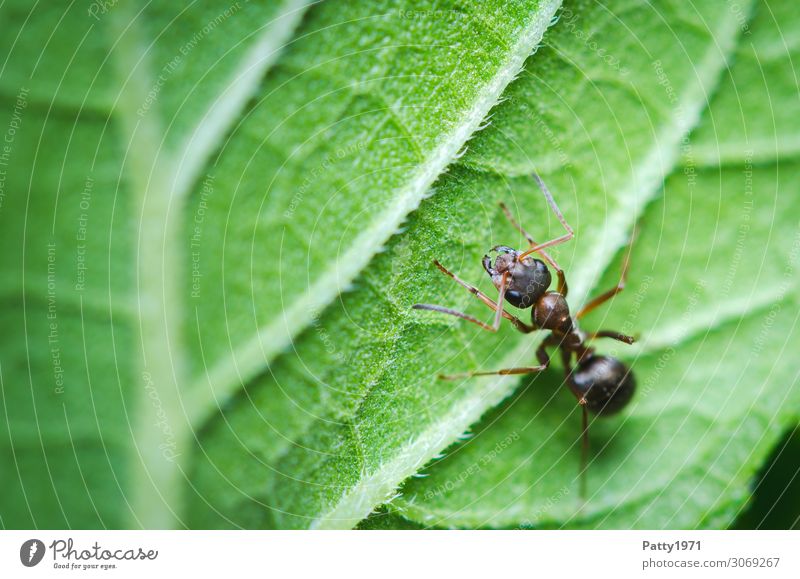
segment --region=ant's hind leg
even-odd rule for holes
[[[570,378],[573,370],[571,361],[572,355],[568,350],[561,349],[561,357],[566,377],[566,381],[572,392],[576,397],[581,408],[581,458],[579,474],[579,495],[582,500],[585,500],[587,495],[587,474],[589,454],[589,420],[588,409],[586,401],[580,393],[572,388],[572,383]]]
[[[581,463],[579,476],[580,478],[580,496],[584,501],[587,496],[587,476],[589,453],[589,421],[587,405],[584,403],[581,404],[582,418],[581,453]]]
[[[438,375],[441,380],[452,380],[468,378],[476,376],[503,375],[516,375],[536,373],[540,372],[548,368],[550,361],[543,342],[536,351],[536,355],[539,362],[539,366],[510,368],[493,371],[477,371],[448,375]]]

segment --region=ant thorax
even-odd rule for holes
[[[574,334],[574,320],[570,313],[569,307],[566,300],[563,295],[554,291],[550,291],[541,296],[535,304],[532,316],[532,320],[537,327],[544,329],[554,331],[563,336]]]

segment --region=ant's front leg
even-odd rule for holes
[[[530,333],[538,329],[536,326],[526,324],[523,321],[509,313],[485,294],[473,286],[462,280],[443,266],[438,260],[434,260],[434,263],[438,269],[468,290],[496,313],[493,326],[491,326],[480,321],[473,317],[462,312],[441,306],[428,304],[415,304],[411,307],[415,309],[435,311],[464,319],[479,326],[488,331],[496,332],[499,328],[501,317],[505,318],[511,322],[517,330],[523,333]],[[506,286],[504,282],[501,291],[499,303],[501,304],[504,298]]]

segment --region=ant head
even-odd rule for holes
[[[629,402],[633,396],[636,386],[633,374],[621,361],[612,357],[592,354],[583,357],[568,378],[572,389],[583,396],[588,409],[595,414],[606,416],[612,415],[623,409]]]
[[[498,253],[493,265],[489,256],[485,255],[483,259],[483,266],[492,279],[495,286],[499,289],[502,282],[503,274],[508,272],[507,287],[505,297],[510,304],[518,308],[525,309],[531,307],[545,294],[551,283],[551,275],[546,265],[541,261],[529,256],[519,260],[520,252],[505,246],[497,246],[491,250]]]

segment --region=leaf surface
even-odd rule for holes
[[[180,398],[165,378],[174,371],[172,342],[161,338],[178,324],[162,310],[168,288],[158,264],[172,263],[180,248],[161,243],[175,232],[167,208],[190,194],[198,170],[220,143],[302,14],[301,3],[289,1],[261,6],[237,2],[227,7],[199,1],[186,8],[153,3],[141,11],[131,4],[79,2],[66,6],[8,2],[2,6],[2,52],[7,56],[0,71],[0,98],[7,116],[0,202],[0,233],[3,243],[3,333],[0,357],[3,425],[0,517],[4,526],[23,528],[162,526],[172,520],[172,513],[152,495],[161,478],[174,479],[179,433]],[[177,483],[161,495],[167,502],[178,493]],[[141,339],[156,332],[153,341]]]
[[[261,371],[351,282],[426,195],[432,183],[461,150],[539,42],[560,2],[556,0],[520,0],[462,4],[456,1],[415,3],[413,10],[393,1],[363,3],[327,2],[310,12],[295,42],[262,87],[260,94],[208,170],[203,190],[191,200],[185,233],[193,263],[183,294],[190,296],[185,321],[198,400],[191,411],[199,422]]]
[[[1,519],[8,526],[78,527],[169,526],[182,524],[180,492],[191,488],[184,465],[196,428],[314,319],[314,312],[336,297],[426,194],[430,184],[456,155],[539,42],[558,4],[555,0],[471,4],[428,2],[407,10],[400,2],[316,2],[304,17],[306,1],[279,2],[118,3],[76,2],[67,7],[19,2],[3,3],[3,53],[9,55],[0,70],[0,93],[15,142],[3,163],[0,234],[4,243],[2,288],[4,331],[0,355],[4,426]]]
[[[580,237],[557,254],[571,276],[571,295],[578,303],[596,282],[616,249],[624,244],[630,227],[678,158],[679,142],[697,122],[738,35],[736,20],[724,5],[699,7],[671,4],[663,9],[617,2],[605,7],[589,2],[567,3],[558,25],[547,34],[547,46],[530,58],[522,75],[505,92],[506,101],[492,112],[492,125],[471,140],[469,152],[436,183],[432,195],[356,280],[355,288],[313,319],[312,325],[295,341],[292,352],[281,357],[205,430],[196,454],[194,478],[197,496],[190,508],[197,526],[352,527],[379,504],[390,499],[395,488],[517,388],[518,381],[507,378],[450,382],[436,380],[436,373],[529,364],[536,341],[503,329],[497,336],[434,314],[409,310],[415,302],[440,303],[488,319],[490,312],[431,266],[433,257],[488,292],[492,289],[479,263],[484,251],[499,243],[520,245],[518,236],[502,218],[496,202],[506,200],[538,240],[562,233],[528,174],[535,169],[543,175]]]
[[[648,206],[639,223],[640,234],[633,249],[631,277],[624,293],[586,319],[587,328],[610,328],[642,336],[634,347],[599,344],[600,350],[623,358],[635,370],[639,390],[630,410],[621,417],[593,422],[590,427],[593,450],[588,473],[589,496],[583,508],[577,492],[580,415],[557,370],[527,382],[517,395],[483,419],[468,442],[454,447],[426,470],[427,478],[408,481],[392,508],[425,526],[632,528],[726,528],[748,503],[753,476],[782,435],[797,424],[800,382],[793,354],[800,346],[797,271],[800,248],[800,222],[796,208],[799,163],[787,143],[800,127],[784,113],[798,104],[797,45],[787,40],[800,23],[790,2],[760,3],[739,44],[736,60],[691,139],[683,147],[683,162],[666,182],[661,196]],[[598,291],[616,284],[621,253],[598,285]]]

